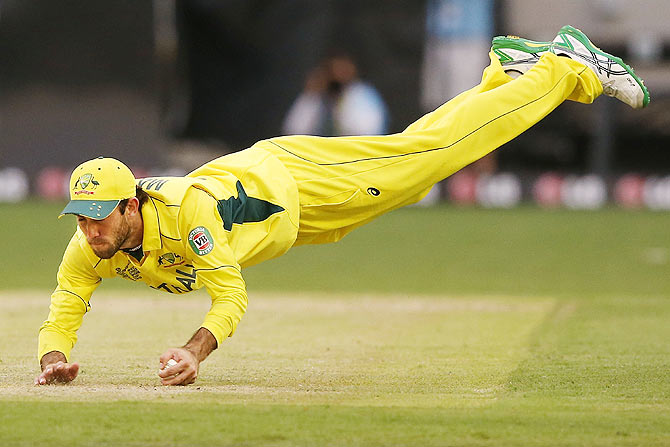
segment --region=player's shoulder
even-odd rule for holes
[[[137,180],[137,185],[148,194],[150,198],[167,206],[180,206],[184,201],[207,196],[216,197],[220,188],[218,184],[210,179],[203,177],[151,177]]]
[[[187,190],[182,199],[179,214],[181,219],[190,220],[205,211],[216,210],[218,200],[212,192],[197,185],[194,185]]]
[[[183,177],[148,177],[146,178],[137,179],[137,185],[153,200],[168,206],[179,206],[185,193],[189,186],[189,182],[185,181]]]

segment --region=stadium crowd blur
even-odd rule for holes
[[[670,158],[666,154],[670,140],[670,31],[667,21],[670,5],[666,0],[602,0],[553,2],[549,0],[371,0],[366,2],[319,0],[143,0],[110,2],[11,0],[1,2],[0,52],[3,58],[2,138],[0,142],[0,201],[18,201],[32,195],[62,201],[70,169],[82,160],[99,155],[114,156],[131,164],[137,176],[181,174],[216,156],[244,148],[261,139],[285,133],[307,133],[325,135],[398,132],[421,115],[477,83],[487,59],[492,35],[513,34],[549,41],[560,26],[568,23],[585,29],[597,44],[629,61],[645,81],[653,97],[649,108],[635,112],[609,98],[600,98],[594,106],[566,103],[535,127],[480,162],[448,179],[427,199],[505,208],[531,199],[547,207],[599,208],[611,200],[622,206],[670,209]],[[327,58],[331,48],[343,49],[335,57]]]

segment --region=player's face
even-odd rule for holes
[[[130,236],[131,229],[125,214],[121,214],[117,207],[107,218],[100,220],[91,219],[83,216],[77,216],[77,220],[79,227],[86,237],[88,243],[98,258],[107,259],[112,257],[122,246],[127,241]]]

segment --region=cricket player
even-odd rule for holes
[[[70,179],[70,201],[61,214],[75,214],[79,226],[66,249],[57,276],[58,284],[51,297],[50,313],[39,331],[38,356],[43,370],[34,383],[40,385],[74,380],[80,367],[70,359],[84,315],[90,310],[90,297],[103,278],[122,277],[174,295],[205,287],[211,297],[211,308],[190,340],[182,347],[169,348],[159,357],[163,385],[186,385],[195,382],[201,362],[228,337],[232,336],[247,307],[247,296],[241,269],[283,254],[293,246],[337,241],[355,228],[391,210],[419,201],[437,182],[477,160],[531,127],[567,99],[590,104],[603,92],[639,109],[649,104],[649,94],[643,83],[622,60],[600,50],[579,30],[566,25],[553,42],[535,42],[515,37],[494,37],[490,65],[484,72],[481,83],[419,119],[398,135],[325,138],[309,136],[289,136],[260,141],[248,149],[213,160],[184,177],[136,179],[122,162],[109,158],[96,158],[77,166]]]

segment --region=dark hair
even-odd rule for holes
[[[138,186],[136,186],[136,192],[135,196],[139,201],[139,210],[147,202],[149,198],[148,194],[144,191]],[[121,214],[124,214],[128,203],[130,199],[125,199],[120,201],[118,207]]]

